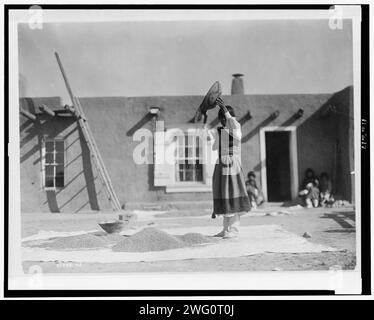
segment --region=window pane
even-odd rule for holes
[[[188,170],[187,172],[186,170],[186,179],[184,180],[189,181],[191,181],[195,180],[193,178],[193,172],[192,170]]]
[[[52,166],[46,165],[45,168],[45,175],[48,176],[52,176],[53,178],[54,174],[54,166]]]
[[[188,156],[185,157],[191,158],[195,157],[194,151],[193,148],[190,147],[186,149],[189,150],[187,152]]]
[[[46,152],[53,152],[54,150],[54,142],[52,141],[47,141],[46,140],[45,145]]]
[[[59,164],[63,164],[64,162],[64,153],[57,153],[55,158],[55,162]]]
[[[195,167],[196,171],[196,181],[203,181],[203,166],[201,164],[197,164]]]
[[[178,145],[179,146],[183,146],[184,144],[184,137],[181,135],[177,135]]]
[[[57,187],[63,187],[64,185],[64,177],[62,176],[57,176],[55,180],[56,186]]]
[[[189,154],[188,141],[189,139],[187,138],[189,138],[187,134],[184,136],[185,146],[185,155],[184,155],[186,158],[189,157],[189,156],[190,152]]]
[[[178,147],[178,157],[183,159],[184,157],[184,147],[180,147],[179,149]]]
[[[189,164],[194,165],[196,162],[196,158],[190,158],[188,161]]]
[[[56,167],[56,176],[60,176],[62,175],[63,177],[64,173],[64,167],[63,165],[59,165],[57,166]]]
[[[59,140],[55,141],[55,144],[56,152],[63,153],[64,151],[64,141],[62,140]]]
[[[46,153],[45,158],[45,160],[46,164],[50,164],[54,163],[54,154],[52,153]]]
[[[178,163],[176,166],[176,180],[179,181],[183,181],[184,173],[184,164]]]
[[[184,172],[183,171],[179,171],[179,181],[184,181]]]
[[[203,144],[200,136],[189,133],[188,135],[187,133],[182,136],[178,136],[178,156],[177,163],[175,167],[175,176],[177,181],[183,182],[203,181],[203,165],[201,164],[203,153],[202,155],[202,150]]]
[[[46,176],[45,179],[45,187],[54,187],[54,180],[52,176]]]
[[[199,157],[200,155],[200,149],[199,151],[200,147],[200,139],[197,135],[196,140],[196,157]]]

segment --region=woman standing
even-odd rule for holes
[[[245,181],[241,165],[241,157],[240,150],[242,133],[240,124],[235,118],[235,114],[234,109],[230,106],[225,106],[221,98],[218,98],[216,102],[220,109],[218,113],[218,117],[222,126],[213,131],[214,139],[213,150],[218,150],[218,159],[214,169],[213,180],[213,194],[214,210],[211,218],[214,218],[218,215],[223,215],[223,230],[215,236],[226,238],[233,238],[238,236],[240,223],[240,215],[250,211],[250,203],[246,189]]]

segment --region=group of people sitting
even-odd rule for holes
[[[307,208],[320,207],[330,207],[335,201],[332,194],[332,183],[327,173],[323,171],[319,176],[315,174],[313,169],[309,168],[305,172],[305,176],[302,185],[301,191],[299,192],[299,196],[304,204]],[[252,209],[255,209],[259,206],[264,203],[264,198],[260,188],[257,185],[256,180],[256,176],[254,171],[250,171],[247,176],[246,186],[248,195],[251,205]]]
[[[313,169],[309,168],[305,171],[305,176],[302,185],[301,191],[299,192],[299,196],[302,200],[307,208],[318,207],[330,207],[334,203],[334,199],[332,193],[332,183],[327,173],[325,172],[321,173],[319,177],[315,174]]]

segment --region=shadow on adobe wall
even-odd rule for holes
[[[20,160],[21,163],[27,162],[36,152],[39,156],[31,163],[26,165],[36,166],[42,160],[42,150],[43,140],[45,137],[52,138],[63,134],[64,140],[69,144],[65,146],[65,152],[74,147],[76,143],[80,143],[80,152],[76,155],[67,163],[65,163],[65,170],[69,167],[74,167],[74,163],[81,157],[83,166],[82,171],[76,173],[70,180],[65,182],[64,188],[57,190],[50,190],[46,191],[46,200],[43,204],[48,206],[50,212],[58,213],[74,199],[79,196],[87,188],[88,201],[81,206],[76,212],[82,209],[89,203],[91,210],[99,210],[98,195],[101,191],[97,192],[95,184],[96,177],[94,175],[91,160],[91,154],[79,125],[73,125],[78,123],[75,118],[57,118],[47,115],[38,113],[37,106],[34,98],[20,98],[20,105],[33,114],[37,114],[37,118],[33,121],[21,116],[20,133],[22,138],[20,142],[20,149],[25,148],[28,143],[33,143],[29,150],[21,155]],[[59,194],[71,185],[71,184],[83,174],[84,175],[85,185],[79,190],[73,194],[65,193],[70,195],[69,199],[65,198],[63,203],[59,203]],[[69,136],[78,131],[79,138],[68,140]],[[56,104],[50,99],[46,98],[46,104]],[[38,101],[42,99],[35,99]]]
[[[88,147],[83,134],[82,130],[80,126],[78,126],[79,136],[81,148],[82,161],[83,165],[83,171],[86,183],[88,196],[89,200],[88,201],[90,205],[91,210],[99,210],[99,203],[98,203],[96,187],[95,183],[95,179],[92,167],[91,157],[91,153]]]
[[[348,87],[332,95],[325,103],[321,102],[320,106],[310,115],[302,115],[300,121],[294,114],[284,121],[278,126],[285,127],[290,126],[297,122],[297,143],[299,186],[304,178],[304,172],[306,168],[313,168],[319,174],[323,172],[327,172],[333,182],[334,193],[343,196],[344,199],[351,201],[354,192],[352,176],[350,173],[354,170],[350,161],[353,162],[353,151],[349,143],[350,137],[349,129],[353,135],[353,124],[349,109],[353,108],[352,97],[352,87]],[[273,120],[270,115],[242,138],[242,142],[246,142],[258,134],[260,128],[269,125]],[[251,170],[255,171],[257,176],[257,182],[260,186],[260,171],[264,163],[258,162]],[[335,112],[327,114],[326,111],[331,105],[335,105]],[[309,110],[308,105],[304,109]]]
[[[51,212],[59,212],[80,195],[86,190],[88,197],[88,201],[84,202],[78,209],[74,211],[76,213],[83,209],[85,206],[89,205],[91,210],[100,210],[98,195],[102,192],[96,190],[96,185],[97,175],[95,176],[93,171],[91,157],[91,153],[88,147],[86,142],[82,130],[78,125],[79,139],[74,140],[68,147],[71,147],[71,145],[79,141],[81,149],[81,153],[72,159],[69,163],[65,165],[65,169],[74,162],[81,158],[83,167],[81,171],[76,174],[68,181],[64,184],[64,188],[57,191],[47,191],[47,201],[49,208]],[[76,181],[83,173],[84,177],[85,184],[79,190],[70,195],[70,197],[62,203],[59,203],[57,200],[58,195]]]
[[[55,190],[47,190],[46,193],[47,201],[50,212],[55,213],[59,213],[60,211],[60,209],[57,202],[57,199]]]
[[[350,119],[349,109],[353,108],[352,97],[353,87],[348,87],[334,94],[319,108],[297,128],[297,139],[299,174],[299,183],[302,182],[306,168],[312,168],[318,175],[325,171],[333,182],[333,193],[340,195],[346,200],[351,201],[353,195],[351,171],[352,172],[353,150],[350,146],[350,135],[353,134],[353,119]],[[332,106],[334,111],[327,111]]]
[[[241,142],[242,144],[246,142],[258,134],[261,127],[264,127],[268,125],[274,120],[274,116],[272,115],[270,115],[260,123],[248,133],[244,136],[242,138]]]
[[[154,184],[154,164],[148,164],[148,190],[151,191],[155,191],[159,189],[161,188],[159,187],[155,187]]]
[[[28,119],[20,121],[23,121],[20,126],[20,131],[22,138],[20,142],[20,148],[22,149],[26,144],[32,140],[37,137],[38,141],[29,151],[22,155],[20,159],[21,163],[29,159],[33,155],[37,152],[39,152],[39,158],[32,163],[35,164],[41,160],[42,142],[44,136],[53,138],[57,136],[72,124],[76,120],[72,119],[64,119],[64,121],[55,121],[48,115],[42,114],[38,114],[36,120],[32,121]],[[33,114],[37,113],[36,106],[34,102],[33,98],[22,98],[23,103],[21,104],[24,106],[26,105],[28,110]],[[66,135],[65,134],[65,139],[71,134],[76,130],[73,130]],[[25,119],[22,115],[21,119]],[[51,125],[51,121],[54,123]]]
[[[136,131],[140,129],[153,118],[153,115],[149,113],[147,113],[144,117],[131,128],[127,131],[126,135],[130,137],[133,136],[133,135]]]
[[[33,98],[23,98],[19,100],[21,106],[33,114],[37,114],[36,120],[32,121],[28,119],[23,122],[20,127],[22,138],[20,142],[20,146],[21,150],[25,147],[27,143],[34,141],[33,147],[25,153],[21,155],[20,162],[24,163],[37,153],[38,153],[38,158],[32,162],[32,166],[36,165],[42,160],[42,146],[44,137],[48,137],[52,138],[57,136],[69,127],[74,121],[70,119],[64,119],[64,121],[56,121],[48,115],[42,114],[38,114],[37,106]],[[61,211],[58,204],[56,191],[52,190],[48,190],[46,193],[46,202],[48,205],[50,212],[57,213]],[[23,115],[20,119],[24,119]]]

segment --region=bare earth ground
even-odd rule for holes
[[[355,213],[352,208],[347,207],[330,209],[321,208],[292,210],[286,207],[269,206],[242,217],[241,225],[253,225],[276,224],[293,233],[301,236],[306,232],[312,235],[309,241],[340,249],[339,251],[331,252],[294,254],[290,253],[265,253],[235,258],[193,259],[178,261],[138,262],[126,263],[71,263],[24,261],[23,266],[26,273],[31,265],[40,265],[45,273],[60,273],[74,272],[78,273],[103,272],[152,272],[231,271],[327,270],[334,265],[346,270],[354,270],[356,265],[356,240]],[[85,214],[22,214],[22,238],[42,231],[70,231],[93,230],[98,228],[97,221],[101,219],[117,218],[116,214],[110,213]],[[146,219],[140,218],[138,225],[149,225],[165,228],[170,227],[184,227],[216,225],[219,232],[223,221],[219,218],[212,220],[207,210],[186,211],[171,211],[155,215],[151,211]],[[270,212],[281,212],[287,210],[284,214],[269,215]]]

